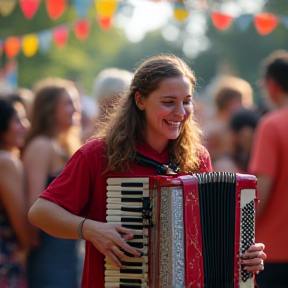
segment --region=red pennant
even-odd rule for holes
[[[74,27],[74,31],[76,36],[79,40],[84,40],[88,37],[90,28],[90,22],[87,22],[89,21],[83,19],[77,22]]]
[[[212,21],[214,25],[217,29],[222,30],[222,31],[228,29],[228,28],[231,24],[233,19],[230,15],[218,13],[218,12],[213,11],[211,15]]]
[[[277,26],[279,22],[278,18],[273,14],[269,13],[261,13],[257,15],[255,15],[254,20],[254,24],[258,33],[262,35],[266,35],[272,32]]]
[[[109,30],[111,26],[112,22],[112,17],[103,17],[99,15],[98,18],[99,23],[100,27],[104,30]]]
[[[46,0],[46,4],[47,12],[49,16],[52,20],[54,20],[61,16],[63,12],[64,12],[66,8],[66,4],[65,0]]]
[[[17,37],[12,36],[8,38],[7,38],[4,45],[4,49],[6,54],[8,58],[12,58],[16,56],[18,53],[21,47],[21,39]]]
[[[65,46],[66,43],[68,39],[68,28],[64,26],[62,26],[55,28],[53,31],[53,38],[57,46],[61,47]]]
[[[19,2],[23,15],[24,13],[25,18],[29,20],[30,19],[32,19],[36,12],[39,6],[40,2],[40,0],[20,0],[20,4]]]

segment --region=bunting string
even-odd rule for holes
[[[68,1],[64,0],[45,0],[47,13],[52,20],[58,19],[65,11],[68,5],[73,5],[77,13],[78,19],[72,23],[65,23],[50,29],[26,35],[12,35],[4,39],[0,39],[0,54],[3,50],[8,58],[13,58],[22,50],[25,56],[30,57],[34,56],[38,51],[47,52],[53,40],[58,47],[64,47],[69,37],[69,30],[73,30],[77,39],[84,41],[88,38],[91,24],[91,19],[87,19],[88,11],[94,7],[98,23],[101,29],[106,31],[110,29],[113,23],[113,17],[127,6],[134,8],[135,1],[131,0],[72,0]],[[137,1],[158,3],[159,2],[169,2],[173,7],[173,14],[174,20],[184,23],[188,18],[191,12],[197,10],[204,10],[208,13],[215,28],[221,31],[225,31],[231,27],[233,23],[242,31],[247,30],[250,24],[253,23],[257,32],[261,35],[267,35],[275,30],[280,22],[288,29],[288,16],[277,15],[270,13],[244,14],[236,17],[209,7],[207,0],[137,0]],[[37,11],[42,0],[0,0],[0,15],[7,18],[14,10],[16,5],[20,5],[21,10],[27,21],[31,21],[37,12]]]

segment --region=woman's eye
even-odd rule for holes
[[[192,100],[186,100],[188,101],[184,101],[183,104],[186,105],[192,105]]]
[[[173,104],[175,102],[171,101],[163,101],[161,102],[165,105]]]

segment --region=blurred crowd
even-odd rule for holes
[[[54,78],[46,78],[37,82],[31,90],[22,88],[9,93],[0,92],[0,288],[73,288],[80,287],[84,250],[83,240],[72,240],[56,238],[29,225],[26,213],[42,192],[59,174],[72,155],[80,146],[91,138],[101,123],[123,97],[133,77],[132,72],[115,68],[106,68],[98,74],[93,85],[93,95],[87,96],[76,83],[68,79]],[[194,112],[203,130],[203,142],[210,154],[214,171],[250,174],[255,174],[258,180],[259,216],[256,233],[257,241],[265,244],[268,257],[263,274],[259,276],[259,287],[288,287],[288,234],[287,230],[288,214],[286,206],[288,202],[288,190],[285,183],[288,172],[288,51],[276,51],[260,63],[261,71],[259,84],[263,97],[264,109],[255,102],[251,85],[243,79],[230,75],[217,75],[204,91],[195,97]],[[275,272],[278,276],[275,281]]]

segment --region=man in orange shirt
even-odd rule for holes
[[[288,51],[276,51],[263,61],[264,82],[263,82],[267,95],[276,106],[275,110],[265,115],[261,118],[256,130],[249,166],[249,173],[257,175],[258,183],[258,197],[260,201],[258,208],[258,219],[256,229],[256,240],[265,243],[267,256],[264,272],[259,274],[258,279],[259,288],[288,288],[288,282],[288,192],[288,87]]]

